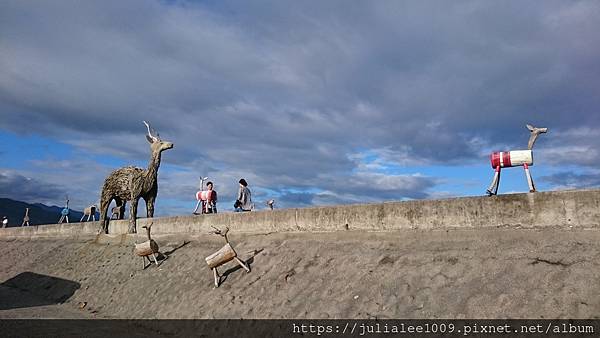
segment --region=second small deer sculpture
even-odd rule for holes
[[[213,233],[221,236],[225,238],[226,243],[223,247],[216,252],[205,258],[206,262],[211,270],[213,270],[214,280],[215,287],[219,287],[220,283],[220,276],[216,268],[234,259],[240,266],[246,270],[246,272],[250,272],[250,268],[241,260],[237,256],[237,254],[233,248],[230,244],[228,240],[227,235],[229,228],[227,228],[223,231],[217,228],[213,227],[215,230]]]
[[[141,243],[135,245],[134,253],[138,256],[142,257],[143,263],[143,269],[147,268],[146,263],[146,258],[152,265],[152,260],[148,257],[153,256],[154,262],[158,267],[158,264],[156,254],[159,253],[159,247],[157,243],[151,237],[151,228],[153,224],[152,222],[150,225],[141,227],[146,229],[148,241]]]
[[[90,205],[89,207],[85,208],[82,216],[80,220],[82,223],[86,215],[87,217],[86,221],[89,221],[91,217],[95,222],[95,216],[97,208],[97,206],[95,205]]]
[[[501,168],[506,167],[510,167],[523,166],[526,176],[530,192],[535,192],[536,190],[528,167],[533,164],[533,156],[532,149],[538,136],[542,133],[546,133],[549,129],[545,128],[536,128],[529,124],[525,125],[530,132],[530,135],[527,150],[521,150],[498,152],[493,152],[490,156],[491,166],[496,170],[491,184],[486,192],[489,196],[493,195],[497,195],[499,185]]]

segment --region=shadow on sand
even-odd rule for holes
[[[73,281],[45,275],[38,274],[33,272],[23,272],[11,278],[0,284],[0,310],[4,310],[57,304],[63,303],[70,298],[81,285]]]

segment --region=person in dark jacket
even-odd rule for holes
[[[212,191],[211,198],[211,199],[207,201],[203,201],[203,213],[217,213],[217,206],[216,208],[217,200],[217,193],[213,188],[213,183],[209,181],[209,182],[205,183],[208,191]]]
[[[236,202],[234,206],[236,212],[251,211],[253,207],[251,196],[251,192],[245,179],[239,179],[239,185],[240,185]]]

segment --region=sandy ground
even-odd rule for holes
[[[511,229],[459,230],[412,230],[392,232],[283,233],[256,235],[230,234],[230,240],[241,258],[249,261],[252,270],[249,274],[231,262],[219,269],[226,277],[220,288],[213,288],[213,276],[203,259],[223,245],[223,238],[213,235],[156,237],[157,242],[168,256],[158,267],[151,266],[142,271],[141,258],[132,255],[133,238],[126,236],[91,238],[87,240],[0,240],[0,318],[490,318],[600,318],[600,230],[578,230],[566,228],[548,228],[537,230]]]

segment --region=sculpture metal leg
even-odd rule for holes
[[[83,214],[80,220],[81,223],[85,217],[85,213],[84,216]],[[88,222],[89,220],[89,215],[88,217]]]
[[[498,194],[497,193],[499,185],[500,175],[501,170],[500,166],[496,166],[494,177],[491,184],[487,190],[486,191],[488,195],[489,196]]]
[[[201,202],[201,200],[199,200],[196,205],[195,210],[194,208],[193,214],[197,214],[197,211],[200,206]]]
[[[530,192],[536,192],[536,191],[531,175],[527,164],[524,164],[524,168]]]

